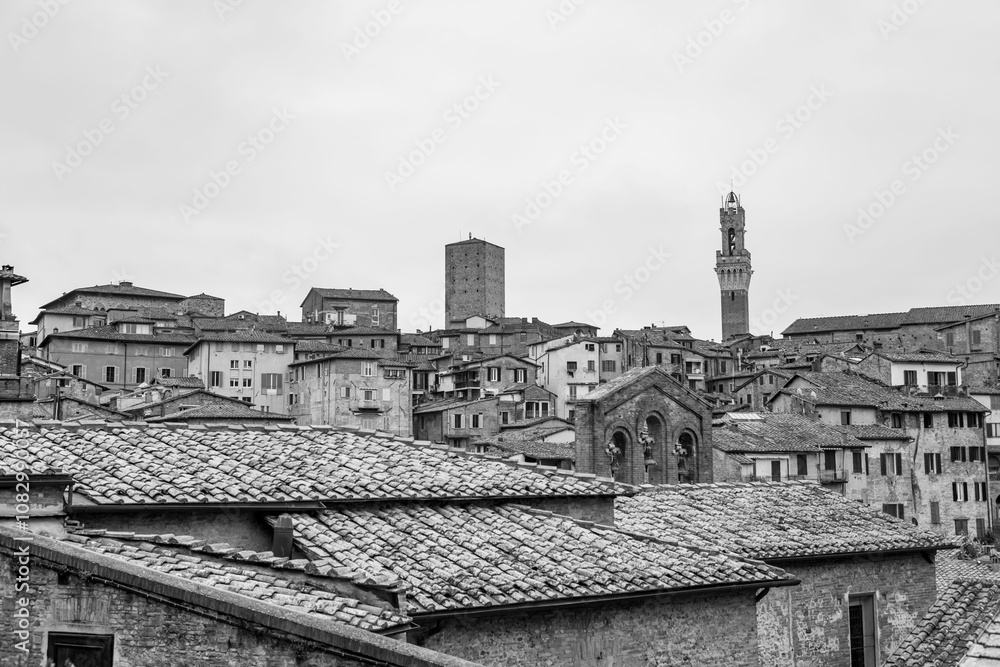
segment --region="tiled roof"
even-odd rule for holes
[[[189,335],[176,333],[154,333],[150,334],[124,333],[119,332],[114,324],[49,334],[40,346],[48,345],[53,338],[64,338],[98,340],[163,344],[181,344],[188,345],[194,341],[194,337]]]
[[[294,417],[281,414],[261,411],[246,404],[242,405],[235,403],[215,403],[190,408],[169,414],[162,417],[150,417],[145,420],[150,423],[175,422],[185,422],[191,420],[217,419],[229,421],[254,421],[261,420],[294,422]]]
[[[74,305],[60,307],[42,310],[29,324],[35,324],[39,322],[44,315],[56,314],[61,315],[88,316],[92,316],[96,314],[101,314],[101,311],[86,308]]]
[[[883,410],[906,412],[984,411],[984,407],[973,399],[962,397],[949,397],[941,399],[906,395],[883,384],[855,373],[843,372],[818,372],[805,371],[796,373],[815,388],[802,388],[802,397],[819,405],[858,406],[873,406]],[[784,388],[779,392],[791,395],[798,395],[798,391]]]
[[[653,365],[633,368],[601,385],[587,394],[576,399],[578,403],[594,402],[602,399],[638,380],[650,374],[658,373],[686,391],[688,391],[683,387],[660,366]],[[695,394],[689,392],[693,399],[706,402]]]
[[[390,356],[391,352],[387,354],[381,354],[366,348],[345,348],[311,359],[300,359],[289,364],[290,367],[319,363],[341,359],[352,359],[373,360],[384,366],[401,367],[410,367],[418,365],[414,362]]]
[[[303,322],[286,322],[286,334],[290,336],[301,335],[328,335],[330,331],[327,325],[321,323]]]
[[[713,448],[728,452],[801,452],[820,451],[825,448],[835,448],[866,447],[866,444],[857,439],[845,428],[816,421],[802,415],[774,413],[737,413],[726,416],[721,426],[713,425],[712,436]]]
[[[371,327],[358,326],[332,330],[330,333],[331,336],[342,335],[350,336],[365,335],[374,335],[395,336],[399,335],[397,331],[380,327]]]
[[[319,340],[302,340],[295,343],[295,352],[297,353],[330,352],[328,353],[340,352],[348,349],[343,346]]]
[[[974,304],[970,305],[914,308],[907,312],[903,324],[943,324],[961,321],[967,317],[974,318],[997,313],[1000,309],[1000,304]]]
[[[576,461],[576,448],[574,442],[565,443],[547,442],[541,439],[526,439],[500,438],[495,436],[483,441],[477,441],[473,444],[488,444],[491,453],[495,451],[505,456],[524,455],[531,458],[541,460],[551,460]]]
[[[994,571],[991,566],[989,557],[982,557],[974,559],[959,558],[964,554],[959,550],[940,553],[935,560],[936,586],[939,598],[955,580],[970,580],[992,582],[1000,585],[1000,571]]]
[[[870,329],[896,329],[902,324],[906,316],[905,312],[897,312],[893,313],[881,313],[865,315],[854,315],[810,318],[800,318],[794,322],[782,332],[783,336],[813,333],[826,333],[836,331],[856,331]]]
[[[573,321],[566,322],[552,325],[551,326],[556,329],[569,328],[591,328],[595,329],[599,328],[594,325]]]
[[[188,299],[207,299],[224,300],[220,297],[217,297],[203,292],[198,294],[186,297]]]
[[[874,355],[879,356],[893,362],[902,363],[942,363],[961,364],[962,360],[955,356],[941,352],[929,351],[916,351],[912,352],[875,352]]]
[[[885,426],[877,424],[870,425],[853,425],[840,427],[845,429],[860,440],[911,440],[905,429],[895,429]]]
[[[97,294],[115,296],[153,297],[180,301],[187,298],[181,295],[128,285],[120,284],[108,284],[77,288],[70,291],[42,306],[42,310],[75,294]]]
[[[204,384],[200,378],[192,376],[187,377],[169,377],[165,378],[161,377],[156,379],[156,384],[166,387],[172,387],[187,389],[205,389]]]
[[[11,471],[16,451],[26,450],[31,471],[60,469],[77,479],[76,490],[97,504],[344,501],[471,498],[582,497],[610,496],[616,493],[611,483],[584,476],[510,464],[491,457],[460,454],[440,447],[384,436],[320,427],[269,426],[261,427],[203,427],[171,428],[155,425],[82,425],[78,428],[44,425],[17,430],[11,425],[0,427],[0,471]]]
[[[364,300],[389,301],[396,302],[398,299],[383,289],[373,290],[362,290],[331,288],[318,288],[314,287],[311,291],[315,291],[321,297],[326,298],[352,300]]]
[[[595,596],[675,590],[698,586],[775,582],[790,579],[786,572],[715,550],[703,550],[628,534],[608,527],[509,504],[495,506],[410,504],[371,509],[343,509],[295,516],[295,544],[311,558],[327,558],[333,565],[353,567],[377,575],[390,572],[408,584],[408,612],[414,615],[457,609],[467,609]]]
[[[257,553],[238,550],[226,544],[210,544],[189,536],[159,535],[139,535],[101,531],[82,531],[68,536],[66,540],[88,550],[215,588],[254,598],[263,602],[327,617],[338,622],[374,632],[385,631],[408,623],[409,619],[396,611],[361,603],[357,600],[337,594],[332,580],[324,588],[323,563],[275,558],[270,552]],[[290,581],[290,574],[296,571],[312,574],[310,581]],[[130,543],[99,536],[103,534],[141,541]]]
[[[715,546],[751,558],[765,560],[910,549],[925,550],[949,548],[950,543],[938,534],[917,528],[909,523],[825,489],[815,482],[784,482],[780,483],[710,484],[690,484],[663,486],[628,497],[618,497],[615,502],[616,525],[622,528],[695,545]]]
[[[1000,583],[994,582],[967,580],[959,580],[951,583],[910,633],[885,661],[882,667],[911,667],[916,666],[953,667],[984,667],[1000,665],[1000,653],[994,645],[991,652],[985,652],[982,647],[975,652],[989,657],[989,661],[964,660],[967,654],[972,655],[973,645],[985,630],[1000,635],[995,627],[1000,609]]]
[[[215,333],[203,333],[198,335],[197,343],[206,342],[241,342],[256,343],[295,344],[297,341],[278,335],[264,332],[250,331],[243,331],[233,332],[222,331]]]

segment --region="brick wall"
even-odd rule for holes
[[[90,528],[134,532],[140,534],[164,534],[187,535],[217,543],[224,542],[243,549],[266,551],[272,549],[273,531],[262,518],[267,514],[277,514],[277,511],[259,512],[229,508],[214,510],[155,512],[151,507],[150,511],[131,512],[74,514],[73,518],[82,522],[85,528]]]
[[[819,561],[783,562],[778,565],[801,580],[800,586],[774,589],[758,604],[757,611],[761,664],[771,667],[847,667],[851,665],[848,621],[849,594],[874,594],[878,644],[878,664],[895,649],[931,606],[936,597],[934,566],[918,554],[893,556],[844,558]]]
[[[752,590],[724,594],[675,597],[623,603],[611,603],[570,610],[511,614],[506,616],[450,619],[442,622],[423,643],[429,648],[495,667],[534,666],[559,667],[666,667],[674,665],[705,665],[733,667],[755,667],[760,664],[755,650],[757,623]]]

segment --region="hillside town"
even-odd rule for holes
[[[732,190],[721,198],[716,258],[721,329],[694,332],[682,323],[607,330],[585,319],[551,323],[544,313],[506,312],[506,249],[473,236],[444,246],[445,315],[440,328],[404,331],[392,285],[369,284],[331,270],[299,293],[300,313],[229,312],[225,295],[173,293],[168,275],[153,284],[67,285],[24,324],[13,315],[18,288],[43,267],[3,265],[0,276],[0,583],[5,591],[3,665],[52,665],[495,666],[730,665],[740,667],[1000,666],[1000,553],[994,548],[1000,514],[1000,393],[1000,304],[900,304],[899,312],[796,319],[777,336],[751,333],[751,256],[742,197]],[[708,273],[713,248],[702,248]]]

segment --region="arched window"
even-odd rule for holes
[[[677,456],[678,481],[683,482],[690,482],[694,481],[697,444],[695,436],[690,431],[685,431],[681,433],[675,446],[675,453]]]
[[[729,255],[733,256],[736,248],[736,236],[734,228],[729,228],[728,233],[728,241]]]

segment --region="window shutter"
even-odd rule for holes
[[[882,453],[884,454],[880,454],[881,475],[885,476],[887,473],[886,458],[886,454]]]
[[[902,475],[903,470],[902,463],[902,457],[901,453],[895,453],[895,470],[897,475]]]
[[[898,504],[897,507],[898,511],[897,515],[899,519],[905,519],[904,515],[905,505],[901,504]]]
[[[968,501],[967,483],[968,482],[962,482],[962,500],[964,501]]]
[[[943,470],[942,466],[941,455],[940,453],[937,453],[933,456],[935,456],[936,466],[935,470],[939,473]]]
[[[870,474],[869,471],[869,456],[867,452],[866,452],[864,456],[865,456],[865,473],[866,475]]]
[[[958,484],[957,482],[953,482],[952,487],[953,485],[953,501],[958,501]]]
[[[940,524],[940,509],[939,502],[935,501],[930,502],[931,518],[931,524]]]
[[[382,400],[385,401],[390,401],[391,399],[391,389],[389,388],[383,388],[382,391]]]

